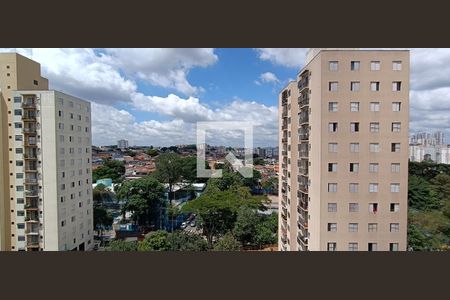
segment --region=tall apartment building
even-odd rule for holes
[[[1,220],[5,227],[5,250],[24,251],[90,250],[93,245],[93,220],[91,170],[91,134],[90,103],[62,93],[48,90],[48,81],[40,76],[40,65],[18,54],[0,54],[0,85],[7,112],[3,111],[2,119],[7,120],[8,135],[1,140],[8,162],[2,169],[7,178],[6,185],[10,187],[1,195],[7,200],[5,219]]]
[[[122,140],[124,139],[120,140],[117,143],[117,147],[120,149],[125,149],[129,147],[128,140]]]
[[[279,97],[280,157],[280,192],[279,250],[340,251],[389,251],[406,250],[407,218],[409,98],[409,52],[402,50],[370,50],[328,49],[311,49],[305,66],[298,75],[296,80],[289,83],[281,92]]]

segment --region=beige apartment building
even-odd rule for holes
[[[48,80],[40,76],[40,64],[17,54],[0,54],[0,83],[2,103],[2,126],[7,128],[0,137],[3,159],[7,163],[2,165],[3,185],[1,203],[4,204],[0,213],[4,239],[1,250],[29,251],[90,250],[93,245],[93,225],[91,169],[91,134],[90,103],[62,93],[48,90]]]
[[[294,81],[290,82],[281,92],[279,97],[280,159],[280,188],[279,249],[283,251],[404,251],[407,247],[408,137],[409,115],[409,50],[358,50],[354,48],[314,48],[309,51],[305,66]]]

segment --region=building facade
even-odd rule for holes
[[[444,133],[439,131],[432,134],[423,132],[417,133],[410,136],[409,141],[409,161],[420,162],[424,160],[431,160],[437,163],[446,164],[450,164],[450,145],[444,144]]]
[[[16,163],[12,150],[14,146],[12,122],[13,116],[13,106],[12,95],[13,91],[21,89],[35,90],[40,89],[48,89],[48,80],[42,77],[40,71],[40,64],[16,53],[0,53],[0,103],[2,107],[1,116],[3,131],[2,139],[0,141],[3,154],[3,162],[2,166],[3,178],[3,187],[0,191],[0,203],[4,203],[0,208],[0,216],[4,216],[0,219],[0,229],[1,233],[4,237],[4,244],[0,246],[2,250],[16,250],[15,245],[10,244],[15,236],[16,220],[15,206],[14,202],[15,186],[15,179],[10,171]]]
[[[91,166],[91,136],[90,103],[55,91],[48,91],[48,80],[40,76],[40,64],[15,53],[0,54],[0,90],[2,130],[0,137],[1,146],[2,176],[0,176],[1,193],[0,198],[1,245],[1,250],[23,251],[90,250],[93,245],[93,224]]]
[[[129,147],[128,140],[122,140],[124,139],[120,140],[117,143],[117,147],[120,149],[127,149]]]
[[[306,65],[299,73],[296,80],[289,83],[279,96],[280,156],[280,193],[279,250],[340,251],[389,251],[406,250],[408,170],[409,84],[409,52],[401,50],[381,50],[329,49],[323,48],[310,50]]]
[[[47,251],[88,250],[93,247],[93,213],[91,171],[91,124],[90,103],[56,91],[42,90],[30,90],[28,91],[14,91],[13,96],[13,135],[14,143],[13,152],[16,163],[11,172],[15,178],[14,202],[16,223],[12,245],[18,250],[43,250]]]

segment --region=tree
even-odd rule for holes
[[[167,238],[169,234],[165,231],[159,230],[155,231],[148,234],[143,241],[139,242],[138,247],[137,246],[138,251],[165,251],[170,250],[170,245]]]
[[[137,251],[137,242],[128,242],[121,240],[113,240],[106,249],[106,251]]]
[[[262,158],[258,157],[253,160],[253,165],[265,165],[265,160]]]
[[[147,149],[147,154],[152,157],[154,157],[158,155],[158,151],[152,148],[148,150]]]
[[[257,224],[256,231],[255,244],[260,248],[265,245],[269,245],[277,243],[278,221],[278,216],[275,212],[269,216],[261,216],[260,222]]]
[[[173,185],[180,181],[182,173],[181,162],[180,155],[173,153],[165,153],[160,155],[156,159],[156,169],[155,176],[160,182],[168,184],[168,189],[169,187],[168,193],[169,203],[172,204],[173,192]]]
[[[203,178],[197,177],[197,157],[195,156],[190,156],[182,158],[181,159],[181,175],[183,179],[184,180],[191,183],[198,182],[205,182],[209,179],[207,178]],[[201,163],[205,165],[205,169],[210,169],[209,164],[205,161]]]
[[[113,218],[110,213],[108,213],[106,209],[102,207],[100,207],[94,206],[93,210],[94,216],[94,227],[98,232],[99,230],[99,235],[102,235],[102,232],[106,226],[111,226],[113,222]]]
[[[210,190],[202,194],[200,197],[185,204],[182,209],[185,212],[192,212],[197,214],[197,217],[201,227],[210,247],[212,247],[213,239],[233,229],[239,208],[244,205],[253,208],[263,208],[263,198],[251,196],[247,188],[241,188],[236,190],[231,190],[221,191],[216,189]]]
[[[151,225],[158,226],[157,222],[160,218],[161,213],[161,209],[164,205],[164,187],[154,178],[150,176],[131,181],[127,181],[120,186],[116,197],[121,200],[125,200],[125,203],[122,209],[122,213],[124,216],[127,211],[133,213],[133,220],[139,225],[144,225],[148,226]]]
[[[242,247],[239,241],[229,232],[222,237],[221,237],[215,245],[214,248],[215,251],[237,251],[241,250]]]
[[[257,228],[260,222],[260,218],[256,210],[251,208],[244,206],[239,209],[236,222],[233,231],[235,238],[239,240],[244,246],[253,246],[256,241],[257,232]]]
[[[426,209],[433,209],[439,207],[439,201],[436,196],[436,193],[432,189],[430,184],[422,177],[414,176],[409,176],[409,189],[408,193],[409,203],[410,207],[421,210]]]
[[[92,172],[93,178],[93,182],[95,182],[99,179],[109,178],[116,182],[119,180],[122,175],[124,175],[125,171],[125,166],[123,162],[114,160],[106,160],[103,165],[99,167]]]
[[[177,206],[169,205],[167,212],[169,220],[171,220],[171,231],[175,230],[174,229],[174,220],[178,218],[178,217],[181,213],[181,211]]]
[[[169,234],[167,238],[170,246],[169,249],[172,251],[205,251],[208,249],[208,245],[206,241],[202,237],[195,234],[189,233],[182,231],[177,231]]]

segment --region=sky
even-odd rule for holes
[[[303,65],[307,48],[261,48],[255,49],[239,48],[214,49],[210,48],[168,49],[118,48],[104,49],[82,48],[7,48],[0,52],[10,52],[15,51],[40,63],[43,76],[49,79],[50,88],[90,101],[92,105],[92,129],[94,145],[113,145],[120,139],[128,139],[130,145],[142,145],[165,146],[196,143],[196,122],[215,121],[251,122],[254,126],[253,146],[276,146],[278,142],[277,100],[279,91],[294,77]],[[442,130],[450,137],[450,49],[438,48],[416,48],[411,50],[410,132]],[[206,142],[213,145],[243,146],[243,137],[241,133],[226,134],[219,130],[207,136]]]

